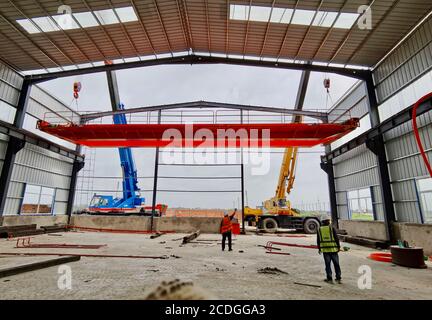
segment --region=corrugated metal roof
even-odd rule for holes
[[[171,54],[190,51],[286,59],[327,62],[352,65],[373,66],[407,34],[432,8],[432,2],[428,0],[249,0],[232,1],[228,0],[71,0],[66,1],[44,0],[5,0],[0,2],[0,58],[21,71],[52,68],[95,62],[152,55]],[[230,4],[259,6],[300,10],[327,11],[342,13],[356,13],[360,5],[369,5],[372,12],[372,30],[362,30],[355,23],[351,29],[283,23],[236,20],[230,19]],[[57,15],[60,5],[69,5],[74,13],[87,12],[124,7],[132,7],[139,21],[119,23],[51,32],[28,33],[16,20]]]

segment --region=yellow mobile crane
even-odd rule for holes
[[[275,196],[263,202],[263,206],[255,209],[245,206],[245,219],[249,224],[255,222],[258,229],[268,232],[275,232],[278,228],[295,229],[310,234],[316,233],[321,224],[322,217],[318,216],[303,216],[296,210],[292,208],[290,202],[286,197],[292,190],[295,178],[295,170],[298,152],[298,148],[292,147],[285,150],[275,194]]]
[[[296,210],[291,207],[290,201],[286,199],[286,194],[290,194],[294,184],[296,164],[298,152],[298,147],[290,147],[285,149],[283,160],[281,165],[279,177],[276,189],[275,196],[263,202],[263,206],[255,209],[245,206],[244,211],[245,221],[249,224],[257,223],[257,228],[269,232],[274,232],[279,228],[295,229],[301,231],[311,234],[316,233],[321,224],[321,219],[325,216],[303,216]],[[302,109],[310,73],[309,71],[304,71],[301,77],[298,95],[297,93],[296,109]],[[302,122],[302,116],[295,116],[292,122]],[[324,84],[328,93],[328,87]]]
[[[291,208],[290,202],[286,198],[286,194],[289,194],[292,190],[295,178],[295,167],[297,158],[297,154],[298,148],[291,147],[293,148],[286,148],[284,154],[279,176],[278,182],[275,194],[275,196],[268,200],[264,201],[263,206],[266,212],[273,214],[278,214],[289,215],[294,216],[299,214]]]

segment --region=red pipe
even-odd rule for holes
[[[84,254],[78,253],[80,254],[72,253],[0,253],[0,255],[21,256],[74,256],[91,257],[112,258],[129,258],[142,259],[146,258],[151,259],[168,259],[168,257],[166,256],[152,256],[130,255],[119,255],[97,254]]]
[[[100,232],[116,233],[137,234],[151,234],[158,233],[158,231],[135,230],[112,229],[90,228],[92,227],[82,227],[71,225],[70,224],[67,228],[71,229],[75,229],[87,231]],[[160,233],[176,233],[175,231],[171,230],[169,231],[164,231]]]
[[[412,111],[412,124],[414,133],[419,150],[425,164],[430,176],[432,177],[432,168],[426,154],[418,131],[417,122],[417,110],[418,106],[426,100],[432,98],[432,92],[428,94],[419,99],[415,104]]]
[[[372,253],[369,255],[369,259],[381,262],[392,262],[392,257],[391,253]]]
[[[286,243],[270,241],[267,243],[267,247],[271,247],[273,244],[278,245],[294,247],[306,248],[311,249],[317,249],[319,248],[315,245],[304,245],[296,244]]]

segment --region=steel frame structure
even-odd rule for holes
[[[335,190],[334,185],[334,180],[331,156],[340,155],[342,150],[348,150],[356,146],[360,142],[372,141],[372,137],[367,134],[374,134],[374,142],[368,142],[367,144],[376,154],[379,162],[380,170],[381,188],[385,205],[385,210],[386,224],[389,240],[391,240],[391,224],[394,220],[394,213],[391,195],[391,189],[388,177],[388,170],[384,150],[383,148],[377,147],[377,137],[382,140],[382,133],[379,128],[383,128],[388,121],[380,123],[377,111],[377,104],[372,74],[372,70],[367,70],[335,67],[312,64],[293,63],[264,61],[259,61],[247,59],[238,59],[223,57],[202,56],[194,54],[183,56],[179,56],[160,59],[148,60],[101,66],[43,74],[26,76],[19,104],[17,110],[16,120],[19,125],[20,119],[25,112],[28,98],[28,91],[32,84],[63,77],[100,72],[108,72],[117,70],[159,65],[194,64],[230,64],[272,68],[321,72],[334,73],[362,80],[367,84],[371,118],[373,128],[369,131],[345,145],[335,150],[323,157],[322,162],[322,167],[328,174],[331,209],[334,220],[337,221],[337,210],[332,190]],[[104,112],[97,116],[102,116],[111,115],[118,111]],[[314,115],[308,114],[317,118],[324,119],[322,114],[316,114]],[[419,107],[419,115],[422,111],[422,107]],[[286,113],[293,113],[289,109]],[[204,102],[195,102],[196,105]],[[300,111],[299,115],[306,111]],[[24,113],[19,113],[21,109]],[[378,146],[383,146],[380,142]],[[88,120],[92,116],[88,116]]]
[[[334,73],[341,75],[363,80],[371,79],[372,75],[371,70],[366,70],[334,67],[312,64],[290,63],[276,61],[276,62],[248,60],[249,59],[236,59],[225,57],[220,57],[202,56],[193,54],[191,55],[181,56],[159,59],[141,61],[108,65],[86,68],[75,70],[62,71],[53,73],[25,76],[25,84],[30,87],[33,83],[38,83],[58,78],[70,76],[100,72],[109,72],[117,70],[167,64],[217,64],[223,63],[228,64],[254,66],[284,69]],[[308,115],[319,119],[324,122],[327,122],[327,116],[316,112],[300,111],[297,115]],[[83,118],[89,120],[93,117],[111,115],[119,111],[103,112],[98,115],[84,115]],[[277,111],[263,107],[260,108],[255,106],[255,110],[262,111]],[[282,112],[296,114],[293,110],[286,110]],[[204,102],[196,102],[188,105],[195,106]],[[68,202],[68,208],[72,208],[72,204]],[[216,106],[209,102],[208,107]],[[186,105],[178,104],[178,107],[185,107]],[[79,170],[72,172],[77,176]],[[336,212],[336,208],[332,207],[332,212]],[[20,105],[26,106],[26,101]],[[174,106],[164,106],[168,109]],[[20,100],[25,98],[22,94]],[[162,108],[159,105],[156,109]],[[147,107],[146,111],[151,111]],[[307,86],[302,89],[306,90]],[[241,110],[241,106],[237,107]],[[76,180],[76,177],[71,180]],[[276,110],[279,112],[283,110]]]
[[[251,59],[239,59],[227,57],[218,57],[206,55],[191,54],[163,58],[149,59],[140,61],[128,62],[77,69],[38,74],[27,75],[25,78],[30,83],[38,83],[59,78],[73,76],[102,72],[135,68],[163,65],[188,65],[211,64],[224,64],[244,66],[261,67],[305,71],[309,71],[338,74],[344,76],[350,77],[361,80],[366,80],[371,73],[371,70],[367,69],[340,67],[310,63],[281,62],[276,60],[272,61],[257,60]]]

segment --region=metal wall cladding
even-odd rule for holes
[[[384,135],[386,143],[386,149],[389,166],[389,171],[392,184],[393,197],[397,220],[403,222],[421,223],[421,216],[416,188],[416,178],[428,177],[428,173],[420,154],[418,148],[412,129],[412,123],[408,122],[391,130]],[[432,112],[428,112],[418,117],[417,122],[421,139],[430,161],[432,161]]]
[[[420,212],[418,202],[414,202],[410,201],[411,202],[395,202],[394,206],[395,210],[396,218],[398,222],[400,222],[421,223]]]
[[[22,86],[23,78],[12,70],[0,62],[0,101],[14,107],[17,105],[18,100],[21,86]]]
[[[72,160],[63,156],[31,144],[26,144],[26,146],[20,151],[17,154],[13,170],[6,203],[5,208],[5,214],[10,215],[19,214],[21,202],[23,195],[25,183],[50,187],[56,189],[55,197],[54,210],[54,214],[66,214],[66,209],[67,195],[68,195],[70,183],[70,177],[72,170]]]
[[[50,187],[56,189],[55,195],[54,214],[65,214],[72,170],[72,160],[56,153],[31,144],[26,144],[24,148],[17,153],[13,169],[6,202],[5,205],[5,215],[13,215],[19,213],[24,191],[24,187],[26,183]],[[48,113],[57,113],[57,116],[62,116],[78,118],[76,113],[71,111],[65,104],[55,98],[38,86],[33,86],[31,90],[28,108],[28,113],[39,119],[43,119],[44,115]],[[19,97],[20,91],[23,81],[22,77],[6,66],[0,63],[0,102],[6,103],[12,107],[16,107]],[[3,165],[3,160],[6,152],[8,137],[0,133],[0,171]]]
[[[372,187],[375,210],[378,220],[383,220],[383,211],[380,188],[379,187],[379,176],[376,157],[371,151],[367,149],[365,145],[362,145],[334,159],[334,165],[333,167],[335,179],[335,185],[337,194],[338,214],[340,219],[349,219],[347,196],[347,191],[365,188]]]
[[[428,175],[426,168],[420,154],[412,129],[412,122],[408,122],[391,130],[384,135],[386,146],[387,157],[389,162],[390,177],[392,182],[426,176]],[[421,139],[424,147],[430,159],[432,160],[432,112],[429,112],[418,117],[417,122]]]
[[[364,81],[359,81],[341,98],[329,112],[329,122],[338,122],[346,120],[353,117],[360,118],[364,117],[368,112],[368,106],[366,85]]]
[[[406,86],[432,68],[432,17],[430,17],[403,43],[393,52],[387,57],[385,61],[374,70],[374,77],[376,85],[377,94],[379,102],[383,102],[402,88]]]
[[[0,134],[0,173],[2,169],[5,156],[8,142],[8,139],[6,135]]]
[[[27,113],[37,118],[38,119],[45,120],[52,123],[63,123],[69,121],[77,122],[78,124],[80,118],[79,114],[75,112],[68,107],[63,103],[51,95],[41,88],[37,86],[32,86],[29,102],[27,109]]]
[[[72,170],[72,160],[70,159],[42,148],[30,144],[26,144],[25,148],[19,152],[16,157],[14,169],[12,175],[12,179],[18,181],[24,181],[35,184],[66,189],[69,188],[70,177]]]

